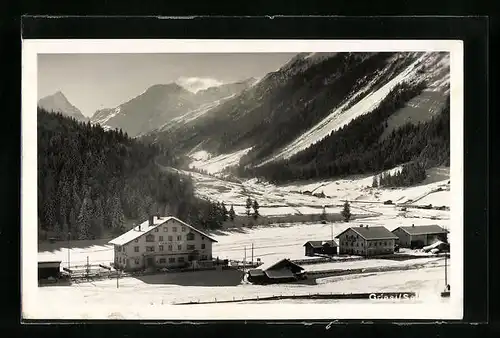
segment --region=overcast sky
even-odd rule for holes
[[[226,83],[238,81],[253,77],[259,78],[272,71],[276,70],[295,55],[288,53],[267,54],[256,53],[254,54],[44,54],[38,56],[38,99],[53,94],[60,90],[85,116],[90,116],[98,109],[115,107],[140,94],[150,86],[156,84],[167,84],[175,81],[193,91],[222,83]]]

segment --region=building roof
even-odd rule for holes
[[[63,261],[38,261],[39,266],[41,264],[59,264]]]
[[[448,233],[448,231],[438,225],[424,225],[420,226],[403,226],[396,228],[402,230],[406,232],[410,235],[414,235],[433,234],[441,234]],[[392,231],[394,232],[396,229]]]
[[[267,262],[269,263],[265,263],[259,266],[258,265],[258,269],[263,270],[261,271],[266,271],[271,269],[280,263],[284,261],[287,261],[288,264],[294,265],[298,268],[302,270],[304,270],[303,268],[296,264],[292,262],[288,259],[278,259],[278,260]]]
[[[292,271],[291,271],[287,269],[282,269],[278,270],[271,270],[265,271],[265,273],[269,278],[273,279],[288,278],[292,278],[295,276]]]
[[[332,247],[336,247],[338,246],[336,242],[331,240],[328,240],[324,241],[310,241],[306,242],[303,246],[310,245],[314,248],[319,248],[326,244],[330,245]]]
[[[351,227],[345,230],[335,237],[338,238],[343,234],[350,229],[358,234],[358,235],[367,240],[397,239],[399,238],[386,228],[382,226],[361,226],[357,227]]]
[[[218,242],[209,236],[205,233],[186,223],[173,216],[163,217],[158,218],[157,216],[154,216],[152,226],[149,225],[149,220],[144,221],[144,222],[125,233],[119,236],[108,242],[109,244],[120,245],[124,245],[138,238],[170,220],[174,220],[186,226],[192,230],[206,237],[213,242]]]

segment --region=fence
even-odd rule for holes
[[[259,296],[246,298],[243,297],[239,299],[234,297],[230,300],[217,300],[215,297],[213,301],[195,301],[176,303],[173,305],[196,305],[207,304],[244,302],[257,301],[265,301],[289,299],[305,299],[309,300],[320,299],[343,300],[370,299],[377,296],[381,299],[410,299],[416,297],[416,292],[385,292],[383,293],[318,293],[314,294],[284,295],[276,295],[260,297]]]

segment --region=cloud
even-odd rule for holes
[[[219,86],[224,83],[216,79],[211,78],[189,77],[181,77],[175,82],[178,84],[188,90],[195,93],[200,90],[206,89],[210,87]]]

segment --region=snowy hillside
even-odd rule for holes
[[[38,102],[38,107],[42,108],[48,112],[58,112],[70,117],[74,118],[79,121],[87,121],[88,119],[82,114],[80,110],[70,103],[64,94],[60,91],[55,93],[55,94],[41,98]]]
[[[445,70],[449,65],[449,55],[445,54],[441,55],[432,53],[428,53],[421,56],[400,73],[383,86],[371,92],[372,87],[380,78],[385,76],[390,65],[383,69],[378,76],[352,96],[347,98],[346,102],[339,107],[334,109],[329,115],[309,130],[267,160],[263,161],[260,165],[279,159],[288,158],[322,139],[331,133],[341,128],[360,115],[371,112],[389,93],[396,85],[404,81],[406,82],[430,80],[427,89],[433,92],[441,91],[443,92],[433,96],[434,101],[430,99],[431,94],[426,92],[414,99],[408,105],[416,110],[420,108],[429,112],[429,114],[420,114],[424,118],[432,117],[432,113],[438,111],[436,105],[444,105],[445,95],[449,90],[449,72]],[[408,114],[396,112],[397,116],[405,122]],[[355,103],[354,99],[367,92],[369,93],[364,98]],[[389,131],[402,123],[393,122]],[[425,73],[419,73],[423,66],[427,69]],[[429,101],[432,103],[425,106]],[[399,56],[394,57],[395,61]]]

